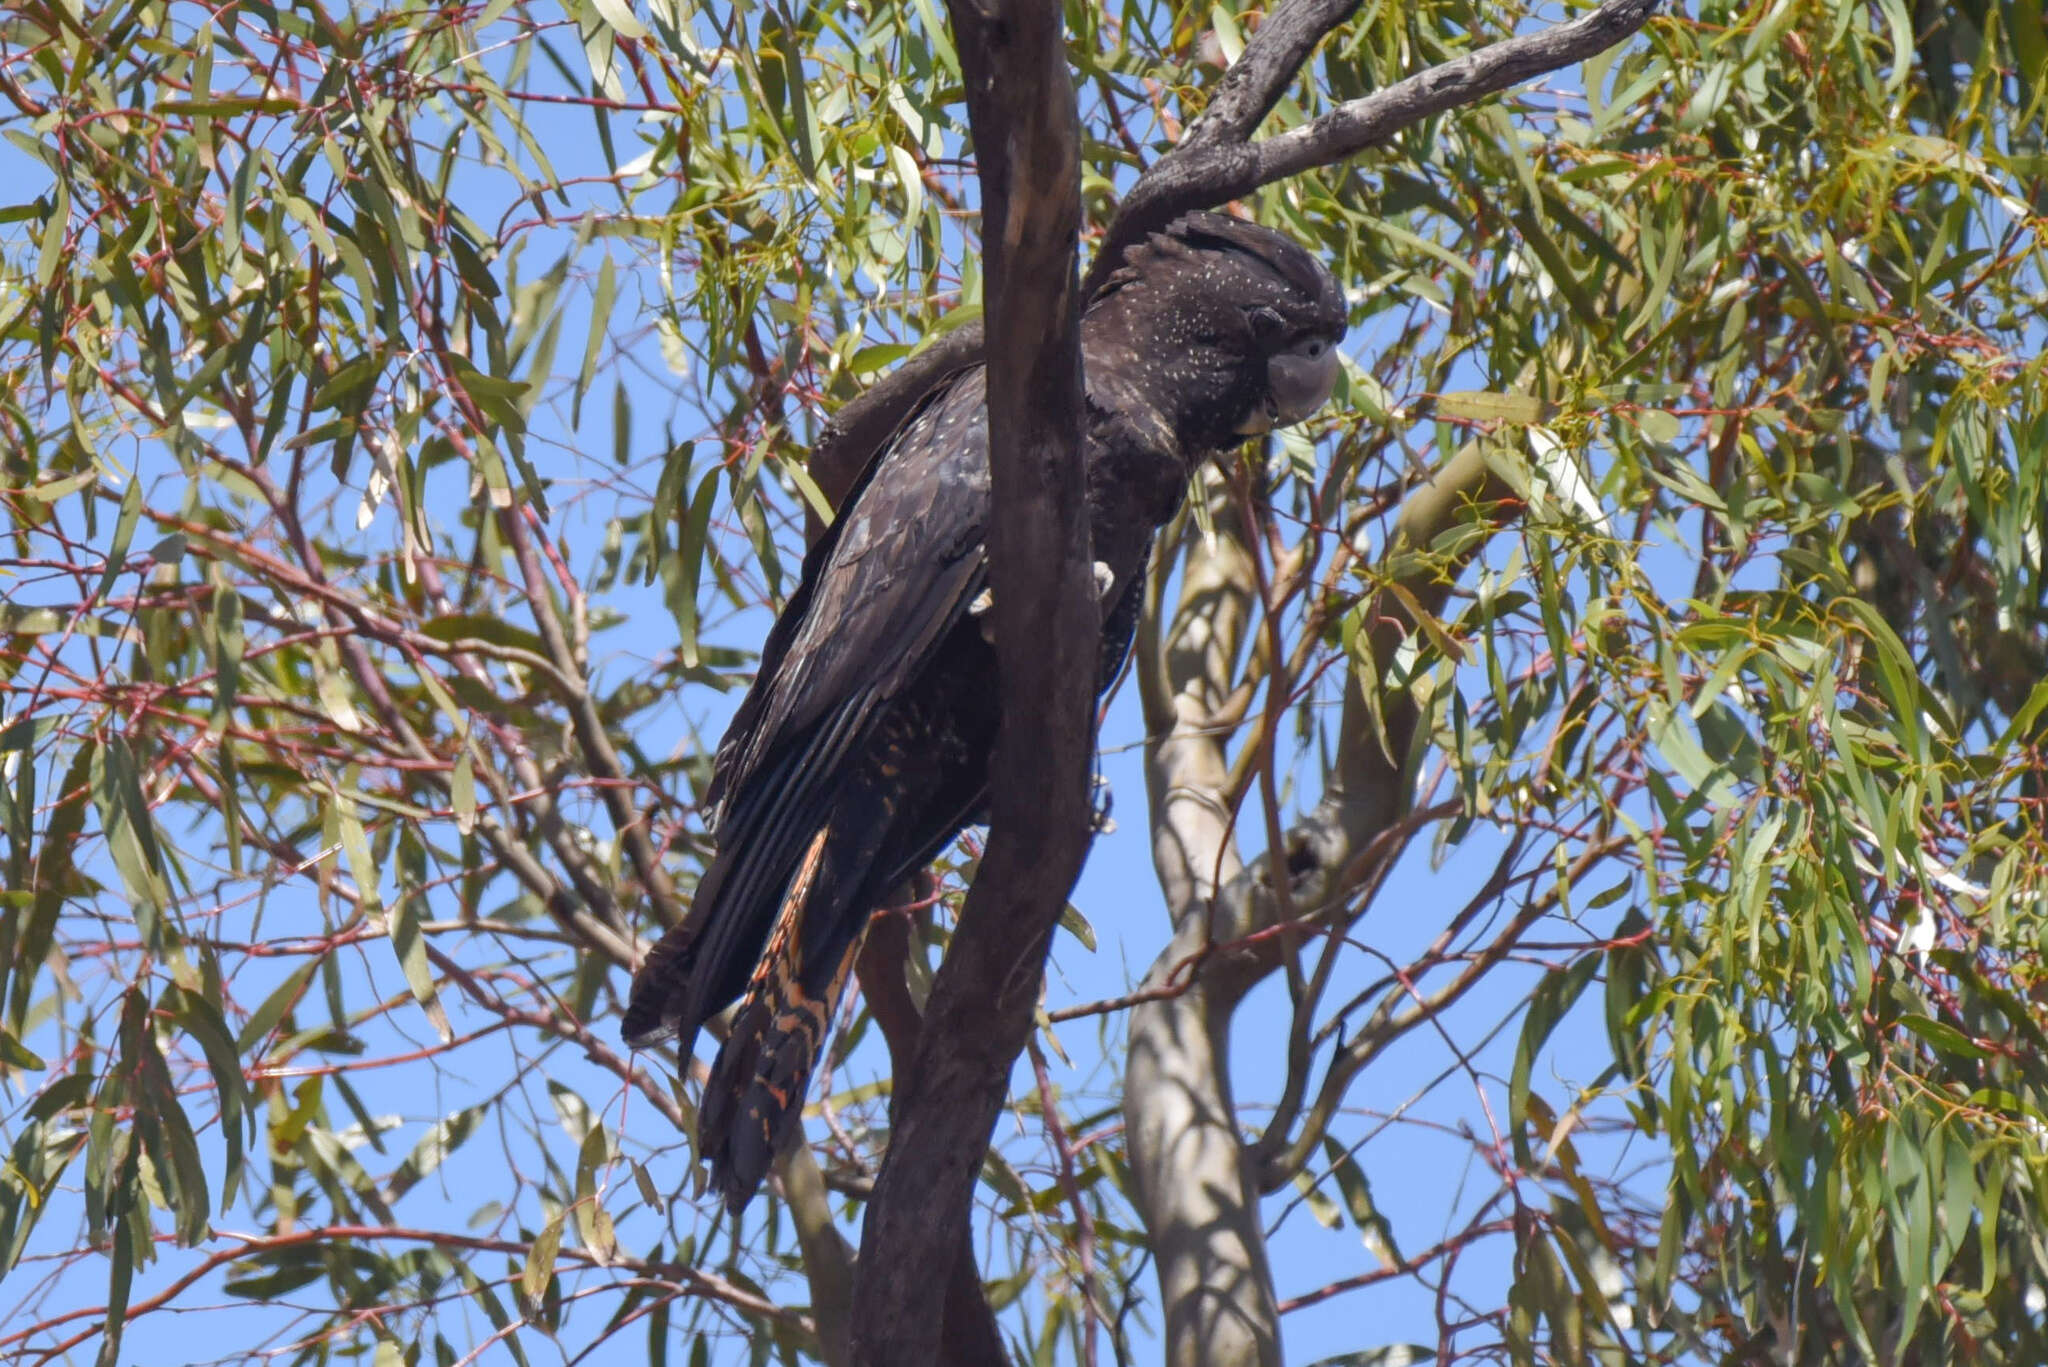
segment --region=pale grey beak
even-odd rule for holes
[[[1270,426],[1286,426],[1303,420],[1321,408],[1328,400],[1334,388],[1340,364],[1337,348],[1323,339],[1312,339],[1273,356],[1268,363],[1268,381],[1271,398]]]

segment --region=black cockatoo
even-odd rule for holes
[[[805,561],[801,583],[769,633],[755,678],[718,749],[704,808],[717,845],[686,920],[658,943],[635,976],[622,1033],[634,1048],[677,1034],[687,1043],[713,1013],[741,1000],[700,1105],[699,1147],[726,1202],[737,1211],[753,1194],[800,1109],[845,978],[870,912],[984,812],[998,717],[997,661],[985,627],[990,496],[984,370],[974,366],[943,382],[875,457]],[[1177,510],[1198,463],[1258,433],[1305,418],[1329,398],[1339,366],[1335,346],[1345,330],[1344,300],[1327,269],[1294,241],[1253,223],[1201,212],[1134,246],[1086,310],[1080,332],[1087,401],[1084,435],[1093,554],[1103,605],[1102,687],[1112,680],[1132,640],[1152,536]]]

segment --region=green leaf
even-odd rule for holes
[[[1532,994],[1525,1016],[1510,1078],[1509,1115],[1517,1161],[1527,1168],[1535,1163],[1527,1133],[1530,1110],[1530,1076],[1535,1061],[1555,1027],[1583,993],[1604,958],[1596,953],[1581,955],[1566,968],[1545,973]]]
[[[671,609],[676,619],[679,632],[679,657],[685,668],[696,668],[701,660],[697,635],[697,600],[704,562],[709,551],[711,509],[715,501],[721,469],[715,465],[701,478],[680,531],[680,572],[676,577],[671,596]]]
[[[435,1172],[474,1133],[488,1112],[488,1108],[480,1104],[453,1112],[436,1123],[417,1141],[405,1160],[392,1173],[385,1186],[385,1200],[392,1206],[417,1183]]]
[[[465,747],[458,755],[450,777],[450,798],[458,829],[463,835],[468,835],[475,829],[477,805],[471,752]]]
[[[158,1181],[170,1183],[163,1194],[175,1214],[178,1242],[189,1248],[200,1244],[209,1232],[211,1197],[196,1138],[159,1045],[145,995],[133,988],[125,996],[120,1028],[122,1057],[133,1079],[135,1108],[135,1140],[138,1148],[154,1167]],[[141,1174],[146,1182],[149,1173],[146,1167]]]
[[[1898,1024],[1942,1052],[1956,1057],[1968,1059],[1983,1059],[1991,1056],[1991,1052],[1956,1028],[1943,1022],[1919,1014],[1904,1014],[1899,1017]]]
[[[9,494],[23,497],[46,505],[54,503],[98,480],[100,473],[96,470],[89,470],[75,475],[43,483],[3,491]]]
[[[338,670],[316,665],[315,689],[324,712],[345,733],[352,735],[364,733],[366,728],[359,713],[355,710],[348,679]]]
[[[162,1007],[188,1036],[198,1042],[206,1058],[220,1110],[220,1131],[226,1147],[226,1162],[221,1197],[221,1212],[224,1216],[236,1198],[246,1144],[255,1138],[254,1114],[249,1111],[247,1092],[243,1079],[240,1053],[216,1005],[200,995],[174,985],[166,994]]]
[[[1637,428],[1646,440],[1662,445],[1675,445],[1679,439],[1681,430],[1680,421],[1674,416],[1661,410],[1641,409],[1633,414]]]
[[[597,365],[611,323],[616,284],[613,261],[607,253],[601,262],[584,354],[573,394],[571,417],[571,428],[580,428],[582,403],[595,377]]]
[[[1534,396],[1490,391],[1454,391],[1437,395],[1436,410],[1439,416],[1478,422],[1497,422],[1522,425],[1536,424],[1547,420],[1546,405]]]
[[[1708,757],[1696,737],[1691,719],[1684,711],[1675,711],[1658,699],[1647,704],[1650,738],[1681,778],[1710,802],[1724,806],[1734,801],[1735,794],[1723,768]]]
[[[444,1044],[452,1042],[455,1034],[439,999],[420,927],[418,910],[423,897],[416,891],[409,890],[401,893],[391,906],[389,913],[391,943],[409,990]]]
[[[1322,1142],[1325,1153],[1331,1163],[1331,1174],[1339,1189],[1352,1222],[1370,1252],[1388,1267],[1399,1266],[1403,1260],[1393,1234],[1391,1223],[1377,1206],[1369,1183],[1355,1153],[1347,1150],[1332,1137],[1325,1135]]]
[[[0,752],[29,752],[53,731],[56,723],[52,716],[39,719],[25,718],[0,728]]]
[[[1291,1181],[1318,1224],[1327,1229],[1337,1229],[1343,1224],[1339,1206],[1317,1183],[1311,1174],[1304,1170],[1295,1173]]]
[[[119,1367],[120,1353],[128,1310],[135,1260],[132,1226],[124,1220],[113,1231],[110,1264],[108,1300],[103,1321],[101,1349],[97,1359],[97,1367]]]
[[[611,28],[621,37],[636,40],[648,37],[648,31],[635,17],[629,0],[592,0],[593,6]]]
[[[636,1186],[643,1201],[658,1214],[666,1210],[666,1202],[647,1169],[639,1162],[629,1160]]]
[[[130,477],[123,495],[115,528],[108,552],[105,567],[92,597],[96,601],[105,599],[125,566],[125,559],[139,519],[142,505],[142,492],[140,475]]]
[[[36,1071],[44,1070],[48,1066],[41,1056],[28,1049],[10,1030],[0,1025],[0,1062],[12,1067]]]
[[[484,614],[453,614],[429,619],[420,625],[421,634],[452,646],[473,640],[526,652],[543,660],[549,659],[545,644],[537,634],[510,624],[500,617]]]
[[[92,795],[110,854],[132,900],[135,922],[145,942],[153,947],[160,944],[161,914],[169,895],[162,879],[162,858],[134,759],[124,738],[114,735],[92,753]]]
[[[279,97],[218,97],[205,99],[170,99],[156,101],[153,111],[161,115],[206,116],[220,117],[247,114],[291,114],[303,108],[298,101]]]
[[[304,994],[312,976],[319,966],[319,960],[310,960],[291,972],[262,1002],[251,1014],[236,1037],[236,1051],[241,1054],[250,1054],[278,1025],[287,1011],[291,1010]]]
[[[314,411],[337,408],[347,405],[371,387],[383,369],[384,357],[373,352],[356,356],[334,368],[308,399],[308,408]]]
[[[538,1305],[547,1286],[552,1277],[559,1250],[563,1227],[563,1214],[558,1212],[548,1222],[531,1246],[520,1273],[519,1284],[528,1305]]]

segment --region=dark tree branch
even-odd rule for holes
[[[1222,78],[1202,115],[1191,124],[1180,144],[1142,175],[1120,207],[1086,276],[1080,298],[1091,298],[1129,246],[1186,212],[1218,206],[1278,180],[1342,160],[1388,141],[1419,122],[1606,50],[1639,30],[1660,0],[1611,0],[1577,20],[1487,46],[1341,106],[1309,124],[1255,144],[1249,139],[1324,37],[1354,14],[1359,0],[1292,0],[1269,15]],[[982,359],[984,328],[970,323],[928,347],[843,407],[828,421],[812,453],[812,476],[835,503],[866,463],[938,378]]]
[[[865,1220],[853,1327],[854,1361],[864,1367],[921,1367],[938,1359],[944,1318],[929,1313],[934,1270],[952,1262],[968,1239],[974,1186],[1014,1061],[1028,1040],[1051,932],[1085,855],[1090,827],[1088,788],[1098,627],[1092,580],[1080,435],[1083,398],[1079,357],[1075,251],[1080,226],[1079,125],[1059,5],[1048,0],[954,0],[949,9],[962,62],[982,189],[990,335],[998,339],[989,384],[992,501],[989,554],[1003,718],[993,766],[991,833],[977,878],[929,1000],[910,1077],[896,1080],[896,1124]]]
[[[1270,183],[1355,156],[1432,117],[1607,50],[1639,30],[1658,6],[1659,0],[1611,0],[1579,19],[1495,43],[1342,105],[1310,123],[1259,142],[1248,142],[1250,132],[1297,72],[1320,37],[1347,16],[1348,7],[1326,0],[1295,0],[1259,30],[1225,78],[1216,98],[1229,101],[1209,131],[1207,112],[1179,145],[1141,176],[1123,202],[1088,276],[1088,293],[1098,287],[1125,248],[1184,213],[1225,203]],[[1240,67],[1247,75],[1232,83]]]
[[[1322,39],[1357,12],[1360,0],[1294,0],[1269,15],[1247,41],[1240,57],[1224,72],[1202,114],[1190,124],[1176,149],[1160,165],[1181,153],[1224,144],[1246,142],[1287,89]]]
[[[909,1094],[908,1082],[917,1066],[917,1050],[922,1026],[921,1013],[908,989],[905,972],[911,944],[909,920],[901,911],[893,910],[878,914],[870,923],[856,962],[856,973],[871,1016],[881,1030],[890,1053],[892,1085],[890,1113],[892,1132],[899,1121],[902,1099]],[[990,1367],[1005,1360],[1000,1329],[984,1295],[970,1230],[965,1225],[949,1270],[941,1316],[942,1328],[938,1360],[942,1367]],[[936,889],[936,878],[927,870],[912,881],[909,902],[929,902]],[[873,1200],[872,1187],[862,1199]]]

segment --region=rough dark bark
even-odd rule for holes
[[[1307,124],[1255,143],[1248,137],[1321,38],[1357,6],[1333,0],[1295,0],[1258,31],[1223,82],[1227,105],[1209,128],[1199,119],[1184,140],[1140,178],[1122,204],[1088,279],[1091,289],[1127,245],[1162,227],[1179,214],[1220,204],[1282,179],[1355,156],[1432,117],[1603,52],[1640,30],[1661,0],[1611,0],[1576,20],[1494,43],[1342,105]]]
[[[1604,51],[1639,30],[1658,7],[1659,0],[1611,0],[1577,20],[1494,44],[1341,106],[1312,123],[1256,144],[1250,138],[1324,37],[1354,14],[1360,0],[1292,0],[1271,13],[1221,79],[1208,105],[1177,146],[1142,175],[1120,206],[1089,269],[1079,297],[1090,298],[1128,246],[1185,212],[1216,207],[1266,184],[1347,158],[1387,141],[1423,120]],[[971,323],[940,339],[840,409],[827,423],[812,453],[812,476],[834,502],[936,380],[983,357],[984,328]]]
[[[921,1012],[908,989],[905,972],[911,941],[906,915],[893,911],[877,915],[866,934],[855,966],[861,992],[889,1050],[893,1083],[890,1112],[892,1129],[899,1119],[902,1098],[910,1093],[907,1083],[914,1070],[922,1023]],[[962,1239],[951,1262],[943,1304],[938,1360],[942,1367],[991,1367],[1005,1361],[1000,1329],[984,1295],[970,1229],[963,1226]],[[936,879],[927,871],[913,880],[911,902],[925,902],[936,888]]]
[[[1028,1040],[1050,934],[1080,866],[1089,838],[1088,784],[1097,634],[1080,443],[1082,411],[1075,252],[1080,222],[1078,118],[1058,4],[1049,0],[957,1],[951,7],[981,179],[989,333],[999,340],[989,383],[993,516],[989,548],[1003,720],[993,767],[991,832],[981,867],[928,1002],[911,1076],[897,1079],[896,1124],[865,1220],[853,1323],[854,1362],[862,1367],[916,1367],[937,1361],[947,1316],[931,1314],[933,1271],[955,1261],[968,1239],[973,1189],[1014,1061]]]

